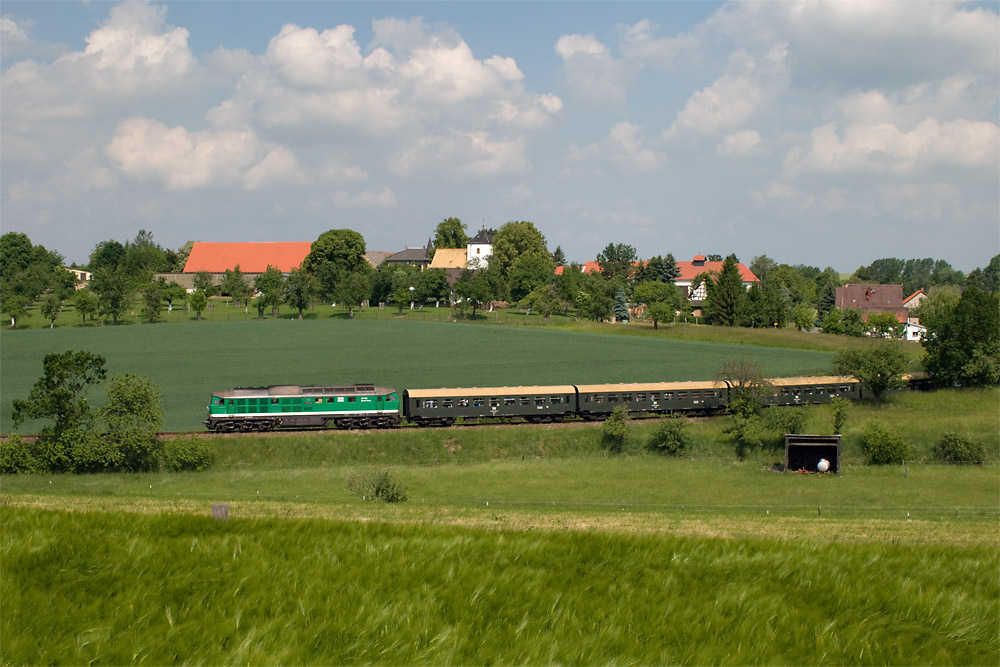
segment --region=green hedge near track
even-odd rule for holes
[[[205,322],[192,325],[160,325],[42,330],[4,331],[0,336],[0,432],[9,433],[12,399],[25,397],[41,373],[44,354],[72,349],[85,350],[106,356],[109,375],[132,370],[151,379],[162,389],[166,431],[201,429],[211,391],[234,387],[279,384],[348,384],[370,382],[398,389],[424,387],[554,384],[708,379],[725,359],[746,358],[758,362],[771,377],[828,373],[833,354],[816,351],[525,328],[441,322],[421,323],[385,320],[266,320],[258,322]],[[22,425],[22,433],[35,433],[43,424],[38,422]],[[96,389],[90,396],[91,405],[103,403],[103,393]]]

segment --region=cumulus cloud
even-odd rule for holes
[[[456,131],[445,135],[426,136],[406,146],[390,159],[389,170],[398,175],[445,174],[449,177],[458,179],[481,178],[527,171],[530,167],[523,139],[497,139],[484,132],[469,131],[461,132]]]
[[[4,55],[7,55],[19,52],[30,44],[30,39],[26,30],[13,19],[10,16],[4,15],[0,17],[0,46]]]
[[[309,179],[291,151],[283,147],[276,147],[271,149],[260,163],[250,168],[246,173],[244,180],[244,187],[249,190],[253,190],[283,185],[296,185],[301,186],[309,184]]]
[[[736,129],[755,116],[784,86],[786,47],[782,44],[773,46],[762,58],[756,59],[748,52],[741,50],[731,55],[727,72],[707,87],[692,94],[663,137],[669,139],[681,134],[708,134]]]
[[[886,185],[878,188],[884,210],[905,220],[916,222],[932,222],[945,220],[952,216],[961,217],[962,200],[960,188],[950,183],[933,182],[918,184]]]
[[[597,102],[622,102],[625,98],[627,77],[624,65],[615,59],[604,44],[598,41],[594,35],[569,34],[559,37],[555,47],[556,53],[562,58],[568,86],[577,94],[586,99]]]
[[[646,172],[658,169],[662,166],[663,158],[654,150],[648,147],[639,127],[627,122],[615,124],[605,139],[599,142],[582,147],[571,145],[567,157],[571,162],[594,162],[611,165],[621,172]]]
[[[181,126],[171,128],[159,122],[144,118],[132,118],[120,123],[114,137],[106,148],[106,154],[120,171],[136,179],[161,182],[167,190],[187,190],[207,187],[240,185],[244,180],[246,171],[255,165],[260,151],[259,141],[252,131],[212,131],[190,132]]]
[[[987,168],[995,170],[1000,161],[1000,129],[996,124],[984,121],[974,122],[961,119],[942,123],[932,118],[928,118],[908,132],[891,123],[874,124],[850,124],[840,134],[836,124],[831,123],[817,128],[813,131],[808,146],[793,148],[785,157],[785,170],[792,175],[802,172],[845,173],[857,172],[902,173],[936,166],[955,166],[973,169]]]
[[[722,157],[745,156],[753,154],[757,150],[761,143],[761,138],[759,133],[754,130],[743,130],[727,135],[717,147],[717,153]]]
[[[369,191],[353,194],[343,191],[338,191],[333,194],[331,199],[335,206],[342,208],[384,208],[382,209],[394,208],[398,206],[398,200],[390,188],[386,187],[381,191],[377,193]]]

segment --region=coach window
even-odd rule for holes
[[[515,405],[516,401],[513,397],[505,397],[503,401],[504,406],[511,406]]]
[[[644,402],[648,399],[647,398],[646,394],[642,393],[638,393],[640,394],[636,394],[635,399],[638,402]]]
[[[687,393],[685,392],[678,392],[677,395],[679,399],[683,399],[687,398]]]
[[[520,404],[523,405],[530,405],[531,401],[529,397],[523,396],[521,397],[520,398]]]
[[[550,403],[553,404],[561,404],[562,402],[562,397],[560,396],[554,396],[550,397]]]
[[[437,404],[436,400],[432,399],[428,399],[424,401],[424,407],[427,408],[436,408]]]
[[[609,394],[608,397],[608,402],[610,403],[614,402],[618,402],[618,396],[615,394]]]
[[[485,399],[481,397],[478,397],[473,399],[473,406],[476,407],[483,407],[485,404]]]
[[[622,399],[623,402],[631,402],[632,400],[632,395],[630,394],[623,394]]]
[[[500,402],[499,398],[493,397],[491,397],[489,401],[489,405],[491,408],[495,407],[499,407],[500,403]]]
[[[673,392],[665,392],[663,395],[663,400],[672,400],[673,398]]]
[[[603,403],[604,400],[602,395],[594,395],[593,398],[593,402],[596,403]]]
[[[543,397],[536,397],[535,400],[535,405],[537,406],[541,406],[545,404],[545,398]]]
[[[453,406],[453,400],[451,399],[443,399],[442,402],[442,407],[445,408],[452,408]]]

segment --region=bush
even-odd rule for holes
[[[901,463],[907,455],[908,451],[907,445],[899,435],[892,432],[882,421],[870,421],[864,427],[862,437],[862,448],[870,465],[894,464]]]
[[[935,460],[950,463],[966,463],[983,464],[986,455],[985,448],[979,443],[953,432],[946,432],[934,447],[932,453]]]
[[[833,412],[833,425],[835,434],[840,434],[841,430],[847,419],[850,403],[847,399],[838,396],[831,399],[831,403]]]
[[[199,471],[207,469],[215,462],[215,451],[213,445],[208,441],[193,434],[186,439],[178,438],[164,442],[158,453],[158,460],[161,468],[170,471]]]
[[[393,479],[390,473],[384,469],[357,473],[347,478],[347,485],[352,491],[364,500],[389,503],[406,501],[408,497],[407,489]]]
[[[602,441],[609,450],[616,453],[620,453],[624,448],[629,436],[627,409],[625,405],[619,404],[605,421],[602,427]]]
[[[686,420],[681,415],[671,415],[659,421],[646,444],[648,450],[672,456],[682,456],[690,449],[690,443],[685,432]]]
[[[38,471],[33,446],[23,441],[19,435],[14,434],[5,442],[0,442],[0,473],[7,474],[31,473]]]
[[[61,446],[68,454],[71,461],[71,471],[79,473],[92,473],[116,471],[122,470],[124,455],[117,442],[89,431],[71,429],[62,433],[59,437],[59,442]]]
[[[785,434],[801,434],[804,430],[808,415],[805,407],[797,406],[788,407],[770,407],[765,412],[765,424],[776,433],[779,441],[783,443]]]

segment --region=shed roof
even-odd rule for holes
[[[233,269],[238,265],[243,273],[264,273],[269,265],[275,267],[283,273],[287,273],[301,265],[311,248],[312,242],[194,242],[183,272],[190,273],[205,271],[212,273],[221,273]]]

